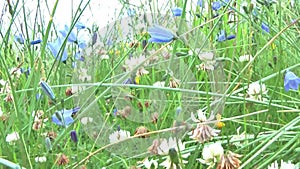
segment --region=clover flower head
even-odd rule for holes
[[[239,62],[249,62],[253,60],[253,56],[251,55],[245,54],[247,55],[243,55],[239,57]]]
[[[111,143],[113,143],[121,141],[126,139],[130,137],[130,132],[125,130],[119,129],[118,130],[109,135],[110,144]]]
[[[163,43],[168,42],[170,42],[175,39],[173,38],[175,37],[173,33],[169,30],[160,26],[156,25],[154,26],[149,28],[148,31],[151,37],[149,40],[149,42]]]
[[[154,159],[149,160],[147,157],[143,162],[143,166],[147,169],[154,169],[152,168],[157,169],[158,168],[158,164],[157,160],[152,160]]]
[[[255,83],[251,83],[248,88],[247,93],[250,99],[253,99],[261,101],[266,100],[266,99],[262,97],[262,96],[267,94],[268,90],[267,91],[266,86],[265,84],[261,84],[258,82],[253,82]]]
[[[42,163],[43,163],[47,161],[47,158],[44,156],[40,156],[42,157],[37,157],[35,158],[35,162],[39,163],[37,162]]]
[[[290,89],[297,90],[298,90],[300,82],[300,78],[293,73],[294,72],[288,71],[287,71],[285,75],[284,81],[284,85],[285,91],[289,91]]]
[[[173,7],[175,8],[172,8],[172,12],[174,16],[181,16],[182,14],[182,8],[177,7]]]
[[[234,153],[230,151],[226,154],[223,154],[221,157],[220,161],[217,166],[217,169],[225,169],[223,168],[230,169],[235,169],[240,167],[241,160],[240,162],[239,158],[242,157],[241,155]]]
[[[18,132],[13,132],[9,134],[6,136],[6,142],[10,143],[11,144],[16,141],[20,139],[20,137]]]
[[[272,164],[268,166],[268,169],[299,169],[299,167],[291,162],[292,161],[285,162],[282,160],[281,159],[281,163],[280,168],[277,161],[273,162]]]
[[[220,142],[216,142],[211,144],[205,145],[202,151],[202,159],[196,159],[200,162],[207,165],[211,165],[210,166],[218,162],[223,154],[224,154],[224,150]]]

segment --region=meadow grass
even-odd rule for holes
[[[216,168],[221,159],[221,155],[202,163],[198,159],[203,159],[204,147],[212,143],[220,143],[225,151],[223,157],[232,158],[242,168],[266,168],[276,161],[289,161],[300,167],[300,124],[299,107],[300,103],[299,90],[284,91],[284,80],[287,70],[300,76],[300,28],[300,4],[297,0],[293,6],[290,1],[261,1],[254,3],[243,1],[220,1],[221,7],[217,11],[211,1],[203,1],[204,8],[198,5],[196,0],[169,1],[165,3],[154,0],[141,3],[119,0],[123,7],[115,13],[117,21],[109,23],[111,27],[99,27],[95,23],[82,29],[77,27],[78,20],[84,24],[82,17],[85,12],[91,12],[91,1],[69,2],[72,9],[72,19],[66,24],[69,28],[62,31],[52,17],[45,21],[44,15],[55,16],[57,7],[61,3],[57,0],[53,6],[38,1],[34,10],[30,10],[24,1],[17,0],[12,2],[6,0],[1,16],[0,89],[0,134],[0,164],[2,168],[142,168],[146,168],[143,164],[146,158],[155,160],[159,165],[168,158],[175,164],[185,168]],[[148,42],[151,36],[148,30],[157,24],[171,32],[174,38],[164,43]],[[171,146],[165,155],[148,152],[154,140],[169,140],[169,137],[175,138],[177,144]],[[206,139],[208,131],[203,142],[191,138],[191,131],[196,131],[199,126],[208,126],[221,132]],[[72,110],[76,107],[80,107],[79,112],[73,114],[74,122],[66,125],[63,109]],[[48,97],[39,84],[41,80],[47,82],[53,91],[55,98]],[[53,56],[49,46],[64,33],[61,43],[56,47],[57,59]],[[173,6],[182,8],[182,15],[174,17],[172,11]],[[79,31],[86,33],[88,41],[80,40]],[[7,136],[17,131],[18,137],[10,141]],[[196,115],[200,109],[208,119],[204,120]],[[19,32],[23,35],[24,43],[15,39]],[[36,162],[36,157],[46,157],[46,162]],[[33,46],[30,42],[40,38],[42,42]],[[249,55],[250,59],[241,62],[239,57]],[[139,24],[148,21],[144,29],[140,29]],[[199,121],[195,122],[190,113],[195,114]],[[110,138],[114,132],[117,133],[113,143]],[[55,124],[53,118],[57,119],[61,125]],[[235,152],[235,157],[229,156],[230,152]],[[83,47],[79,46],[81,42],[87,45]],[[222,30],[227,32],[222,38]],[[182,150],[181,141],[186,147]],[[63,112],[60,118],[58,110]],[[190,155],[186,158],[181,158],[186,154]],[[261,25],[266,24],[269,30]],[[64,51],[68,57],[64,59]],[[118,21],[126,20],[125,24]],[[76,39],[72,41],[73,33]]]

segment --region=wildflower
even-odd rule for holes
[[[61,155],[57,155],[57,160],[56,160],[58,165],[61,166],[61,165],[65,165],[69,163],[69,160],[67,156],[63,154],[59,154]]]
[[[222,5],[221,7],[221,2],[217,1],[218,2],[213,2],[212,5],[212,9],[216,11],[220,9],[221,9]]]
[[[265,32],[269,33],[270,31],[269,26],[264,23],[262,23],[261,27]]]
[[[236,36],[234,35],[229,35],[225,38],[228,40],[234,39]]]
[[[72,88],[68,87],[65,92],[66,97],[67,96],[69,96],[73,95]]]
[[[124,140],[130,137],[130,132],[125,130],[120,130],[122,129],[118,130],[109,135],[110,144],[111,143],[113,143]]]
[[[52,149],[52,145],[51,141],[49,137],[46,137],[45,139],[46,149],[49,151],[53,150]]]
[[[198,0],[197,3],[198,6],[203,7],[203,0]]]
[[[150,137],[150,135],[146,135],[144,134],[149,132],[149,131],[145,126],[142,126],[138,127],[135,131],[134,135],[144,135],[142,136],[137,137],[139,138],[143,138]]]
[[[75,26],[78,30],[86,28],[86,27],[83,23],[78,21],[75,25]]]
[[[56,111],[52,116],[52,122],[58,125],[66,127],[67,126],[74,122],[74,120],[72,116],[73,115],[77,113],[80,109],[81,108],[77,107],[76,108],[68,110],[64,109],[59,111]]]
[[[38,119],[36,120],[35,120],[33,124],[32,129],[36,131],[42,128],[43,126],[44,128],[43,121],[42,119]]]
[[[151,37],[149,40],[149,42],[155,42],[157,43],[172,42],[170,41],[174,40],[174,34],[169,30],[160,26],[156,25],[155,26],[148,29],[148,31]]]
[[[71,140],[75,142],[76,144],[78,141],[77,134],[75,130],[71,130],[70,135],[71,136]]]
[[[91,79],[91,76],[87,74],[88,69],[80,68],[79,73],[79,77],[77,78],[83,82],[92,80]]]
[[[217,166],[217,169],[235,169],[240,167],[241,160],[240,162],[239,158],[242,157],[241,155],[234,153],[230,151],[225,155],[224,153],[221,157],[220,161]]]
[[[92,123],[93,122],[93,118],[91,117],[82,117],[80,120],[80,122],[84,125],[86,125],[88,123]]]
[[[57,38],[55,42],[51,43],[48,43],[48,47],[50,50],[52,54],[56,59],[60,59],[61,62],[62,60],[62,62],[67,60],[67,56],[68,57],[66,48],[64,47],[62,54],[62,56],[60,56],[58,55],[60,50],[62,47],[63,43],[61,38]]]
[[[197,111],[198,115],[198,118],[195,117],[193,113],[191,113],[191,119],[195,122],[197,123],[197,127],[194,129],[189,133],[190,137],[190,138],[195,139],[202,143],[211,139],[216,136],[217,136],[220,131],[220,130],[213,129],[213,128],[206,124],[201,124],[204,122],[210,121],[212,118],[211,116],[211,118],[207,120],[205,115],[203,114],[205,113],[200,110]]]
[[[251,83],[248,88],[247,93],[250,99],[253,99],[261,101],[266,100],[266,99],[262,97],[262,95],[266,95],[267,94],[267,90],[265,84],[261,84],[257,82],[253,82],[255,83]]]
[[[127,11],[127,15],[130,17],[135,15],[136,13],[137,12],[133,9],[129,8]]]
[[[64,29],[60,30],[59,31],[64,38],[66,38],[70,30],[69,26],[65,25],[64,24]],[[68,37],[68,41],[71,42],[76,42],[77,38],[76,35],[73,30],[72,30],[69,35]]]
[[[252,55],[243,55],[239,57],[239,62],[249,62],[253,60],[253,59]]]
[[[36,39],[38,40],[34,40],[29,43],[32,45],[33,45],[41,43],[43,41],[40,39]]]
[[[148,72],[144,67],[141,67],[137,70],[136,75],[137,76],[141,76],[149,74],[149,70]]]
[[[35,162],[39,163],[37,162],[42,163],[43,163],[47,161],[47,158],[44,156],[40,156],[42,157],[37,157],[35,158]]]
[[[123,108],[123,109],[116,112],[117,117],[119,115],[124,118],[126,118],[130,115],[131,109],[131,107],[129,106],[125,106],[125,108]]]
[[[49,85],[44,81],[40,81],[40,83],[39,83],[41,87],[41,88],[46,95],[53,101],[55,102],[55,96],[53,91]]]
[[[54,140],[57,136],[56,132],[52,131],[51,131],[47,133],[47,138],[48,136],[50,140]]]
[[[281,163],[280,168],[279,167],[277,161],[273,162],[269,167],[268,165],[268,169],[295,169],[299,169],[299,168],[298,166],[291,163],[291,161],[285,162],[282,160],[281,159]]]
[[[181,16],[182,14],[182,8],[177,7],[173,7],[175,8],[172,8],[173,15],[176,16]]]
[[[10,144],[20,139],[18,132],[12,132],[12,133],[7,135],[6,138],[6,142],[10,143]]]
[[[157,160],[155,160],[151,159],[150,162],[148,158],[146,158],[143,162],[143,166],[147,169],[157,169],[158,168],[158,164]]]
[[[156,87],[164,87],[165,86],[165,82],[163,81],[158,81],[154,83],[153,86]]]
[[[169,87],[174,88],[180,87],[179,86],[181,81],[178,79],[174,78],[170,78],[169,83]]]
[[[19,43],[22,44],[24,44],[24,39],[21,33],[18,33],[20,34],[16,34],[14,37],[14,40]]]
[[[152,123],[156,124],[158,120],[159,114],[156,112],[154,112],[151,117],[151,119]],[[1,116],[1,115],[0,114],[0,116]]]
[[[284,85],[285,91],[289,91],[290,89],[297,90],[298,90],[300,82],[300,78],[293,73],[294,72],[288,71],[287,71],[285,75],[284,81]]]
[[[226,34],[224,30],[221,30],[218,35],[218,41],[221,42],[226,40]]]
[[[211,144],[205,145],[202,151],[202,158],[204,159],[196,159],[200,162],[207,165],[212,166],[216,164],[216,163],[220,161],[222,154],[223,156],[224,151],[222,146],[220,142],[216,142]]]
[[[191,154],[189,153],[183,153],[181,152],[185,149],[185,145],[183,144],[181,140],[176,140],[176,138],[171,138],[171,136],[168,140],[166,139],[162,140],[159,145],[157,151],[159,155],[168,155],[165,161],[159,164],[162,166],[166,168],[179,168],[183,167],[178,165],[180,165],[178,160],[181,159],[186,159]],[[182,160],[183,165],[189,162],[185,160]],[[177,153],[180,152],[182,153]]]

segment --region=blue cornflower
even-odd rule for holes
[[[291,89],[298,90],[298,89],[300,82],[300,78],[297,76],[292,72],[291,71],[287,71],[285,75],[284,81],[284,85],[285,91],[289,91]]]
[[[198,6],[203,7],[203,0],[198,0],[197,3]]]
[[[32,45],[33,45],[41,43],[43,41],[40,39],[36,39],[38,40],[34,40],[29,43]]]
[[[14,37],[14,40],[19,43],[22,44],[24,44],[24,39],[21,33],[18,33],[20,34],[16,34]]]
[[[217,37],[219,42],[222,42],[226,40],[226,35],[225,30],[221,30],[218,35],[218,37]]]
[[[75,25],[75,26],[78,30],[85,29],[87,27],[81,22],[77,22]]]
[[[262,23],[261,27],[265,32],[269,33],[270,31],[269,26],[264,23]]]
[[[221,2],[217,1],[218,2],[213,2],[212,5],[212,9],[216,11],[220,9],[221,9],[222,5],[221,6]]]
[[[181,16],[182,14],[182,8],[177,7],[173,7],[175,8],[172,8],[173,15],[176,16]]]
[[[148,31],[151,36],[151,38],[147,41],[151,42],[162,43],[166,42],[170,42],[170,41],[174,40],[174,34],[169,30],[160,26],[156,25],[155,26],[148,29]]]
[[[76,108],[68,110],[64,109],[59,111],[56,111],[52,116],[52,122],[60,126],[67,126],[73,123],[74,121],[73,117],[71,116],[77,113],[80,109],[81,108],[77,107]]]
[[[61,38],[59,38],[53,43],[48,43],[48,47],[53,55],[56,59],[58,59],[61,57],[57,54],[59,54],[59,51],[63,44]],[[61,59],[61,61],[66,61],[68,56],[67,53],[66,47],[65,49],[64,47]]]
[[[62,34],[62,35],[65,39],[70,30],[69,26],[65,25],[63,30],[58,31]],[[77,38],[77,37],[74,31],[72,30],[69,36],[68,37],[68,41],[71,42],[76,42]]]

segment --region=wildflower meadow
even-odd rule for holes
[[[0,168],[25,169],[31,168],[122,169],[239,169],[300,169],[300,162],[300,0],[118,0],[102,1],[90,0],[55,0],[51,1],[31,0],[1,0],[0,5],[0,66]]]

